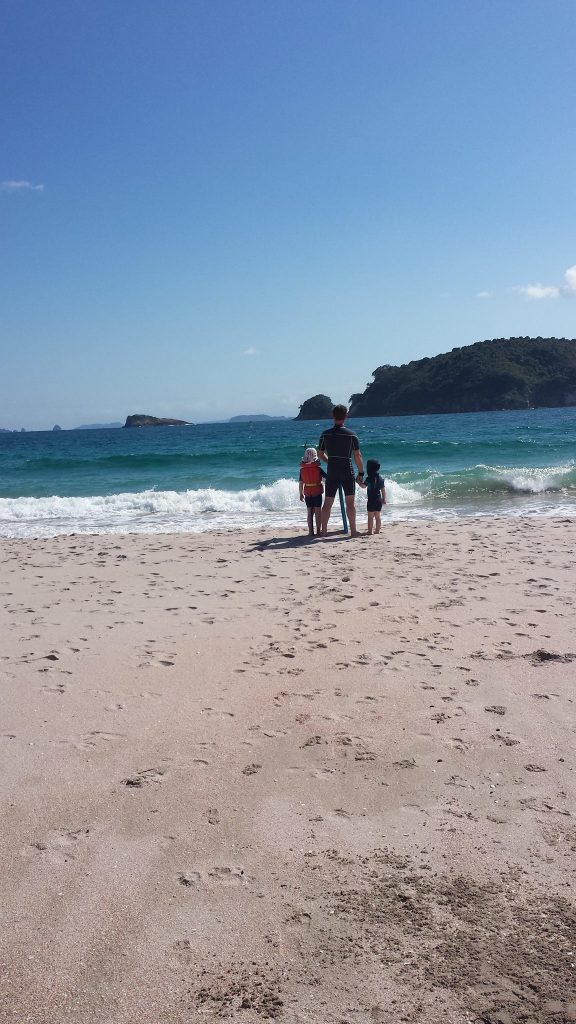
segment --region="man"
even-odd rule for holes
[[[343,405],[336,405],[332,412],[334,426],[324,431],[318,445],[319,458],[328,463],[325,485],[325,498],[322,510],[322,535],[327,536],[327,528],[333,504],[339,485],[342,485],[345,497],[347,515],[349,520],[351,536],[359,536],[356,527],[356,514],[354,497],[355,487],[355,479],[352,464],[353,457],[360,477],[364,475],[363,461],[357,436],[343,425],[349,410]]]

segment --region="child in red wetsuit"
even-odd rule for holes
[[[309,446],[306,450],[300,465],[299,486],[300,500],[305,501],[307,508],[307,518],[309,535],[314,537],[314,518],[316,521],[316,534],[320,536],[321,528],[321,512],[323,492],[323,485],[322,481],[326,474],[322,468],[315,448]]]

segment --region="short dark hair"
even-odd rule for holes
[[[333,407],[332,414],[333,418],[337,421],[344,421],[348,414],[348,410],[346,406],[342,404],[338,404]]]

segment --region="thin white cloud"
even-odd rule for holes
[[[25,180],[6,180],[1,182],[0,183],[0,190],[8,192],[34,191],[38,191],[42,192],[44,189],[44,184],[34,184]]]
[[[517,289],[518,292],[528,298],[538,300],[552,298],[558,298],[561,290],[556,286],[547,286],[540,284],[533,284],[535,285],[519,286]]]
[[[253,356],[257,354],[257,349],[253,346],[249,346],[247,349],[242,352],[242,355],[248,357]]]
[[[489,291],[479,291],[476,295],[477,298],[485,299],[493,297],[493,293]]]
[[[567,269],[564,275],[564,285],[562,289],[563,294],[569,296],[576,296],[576,265],[574,265]]]
[[[530,299],[540,300],[545,299],[556,299],[560,297],[576,297],[576,264],[566,270],[564,274],[564,282],[561,286],[536,284],[523,286],[518,286],[515,290],[526,297]]]

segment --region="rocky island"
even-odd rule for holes
[[[127,416],[124,428],[148,427],[165,426],[192,426],[195,425],[184,420],[169,418],[163,418],[142,414],[134,414]]]
[[[295,421],[312,420],[322,420],[331,418],[333,402],[327,395],[319,394],[307,400],[300,406],[299,414],[295,417]]]

